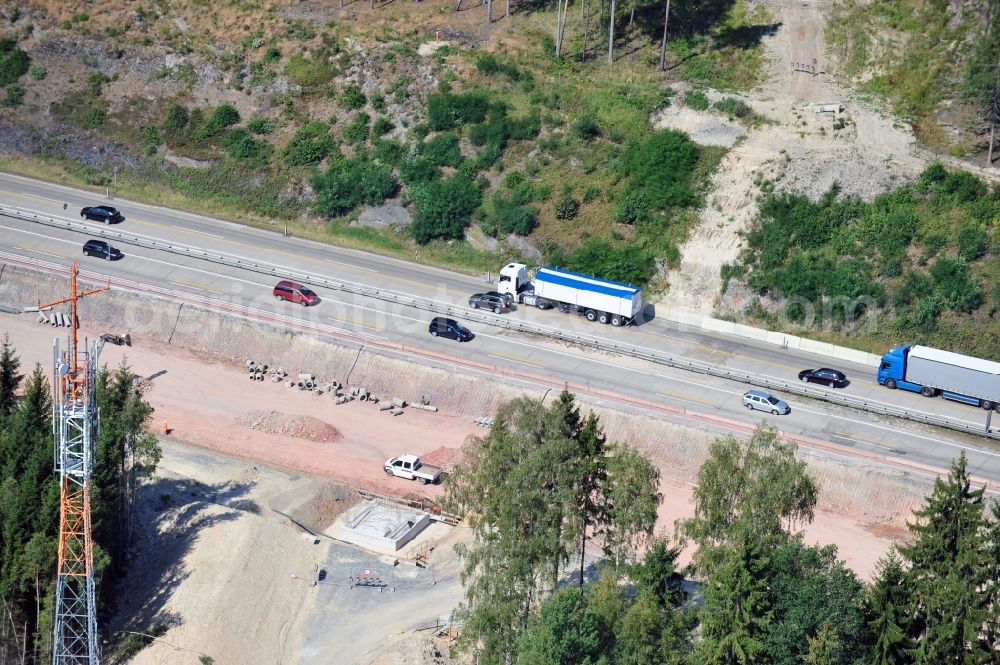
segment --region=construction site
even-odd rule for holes
[[[143,487],[137,535],[130,557],[127,589],[111,625],[96,630],[115,634],[161,626],[165,629],[132,663],[174,663],[205,655],[220,663],[327,662],[332,651],[342,663],[444,663],[455,632],[451,614],[463,597],[454,545],[471,534],[436,504],[444,489],[384,475],[383,460],[405,450],[449,471],[459,459],[466,438],[483,433],[498,405],[518,395],[547,399],[552,388],[454,370],[446,365],[369,352],[363,345],[289,332],[276,327],[114,288],[110,289],[76,301],[79,338],[100,341],[65,376],[82,377],[98,363],[114,367],[124,362],[146,382],[163,453],[155,478]],[[822,488],[816,518],[804,531],[808,542],[837,544],[840,556],[863,577],[870,577],[876,560],[905,533],[905,522],[931,485],[932,479],[858,456],[833,456],[804,448],[800,451]],[[626,441],[650,456],[662,473],[659,530],[670,534],[676,519],[690,515],[692,483],[713,439],[725,429],[675,423],[639,409],[612,408],[580,394],[582,406],[597,411],[610,439]],[[3,313],[0,321],[26,364],[52,362],[52,341],[71,334],[74,311],[64,303],[19,314]],[[64,300],[70,274],[43,274],[8,264],[0,273],[0,304],[6,312],[23,311],[24,299],[43,304]],[[94,632],[85,576],[69,576],[62,588],[75,590],[80,609],[67,608],[66,617],[79,622],[78,634]],[[64,505],[72,506],[75,479],[66,478]],[[82,283],[79,291],[106,289],[107,284]],[[79,654],[66,663],[97,662]],[[66,552],[79,550],[69,539]]]

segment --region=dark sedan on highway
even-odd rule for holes
[[[113,206],[103,206],[84,207],[81,211],[81,217],[85,219],[103,222],[106,224],[123,222],[124,216]]]
[[[827,368],[820,368],[818,369],[808,369],[800,371],[798,376],[801,381],[823,384],[833,388],[844,388],[849,382],[845,374],[838,370]]]

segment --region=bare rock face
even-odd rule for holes
[[[412,216],[404,207],[393,205],[367,206],[360,214],[357,219],[351,222],[351,226],[379,228],[394,227],[405,227],[412,223]]]
[[[495,252],[500,249],[500,242],[484,233],[478,224],[473,224],[465,230],[464,235],[465,239],[473,249],[482,251]]]
[[[509,234],[506,240],[508,245],[526,258],[539,261],[543,258],[543,253],[532,243],[526,238],[513,234]]]

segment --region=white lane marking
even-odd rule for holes
[[[380,332],[382,332],[383,328],[362,323],[353,320],[337,317],[333,317],[329,317],[329,319],[340,323],[344,323],[361,327]]]
[[[225,236],[220,235],[191,229],[182,226],[176,225],[171,225],[171,229],[172,228],[178,229],[185,232],[197,234],[216,238],[221,239],[225,239]],[[155,223],[149,222],[145,223],[157,225]]]
[[[56,253],[34,248],[28,247],[24,247],[15,245],[14,247],[21,250],[46,255],[57,258],[64,259],[69,258],[69,256],[65,254]]]
[[[342,265],[347,267],[351,269],[360,270],[374,273],[378,273],[379,271],[374,269],[358,266],[348,263],[331,259],[326,259],[326,261],[330,263]]]
[[[65,203],[65,201],[50,198],[37,195],[31,194],[24,192],[18,193],[22,196],[58,203]]]
[[[523,360],[517,359],[513,357],[500,354],[490,354],[490,358],[491,357],[518,364],[544,369],[545,365],[540,364]]]
[[[180,286],[223,295],[225,295],[225,292],[215,289],[180,280],[172,280],[170,283]]]

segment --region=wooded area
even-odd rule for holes
[[[912,541],[881,560],[875,581],[865,584],[837,558],[836,546],[808,546],[796,528],[812,520],[820,489],[791,444],[780,439],[776,430],[762,424],[747,442],[731,437],[716,439],[699,473],[694,516],[677,524],[673,536],[652,534],[659,502],[657,470],[641,454],[623,444],[607,443],[595,414],[582,417],[571,393],[564,391],[550,408],[530,399],[513,400],[501,409],[489,434],[470,443],[464,462],[447,481],[450,507],[467,513],[476,538],[461,549],[466,600],[458,615],[464,621],[459,644],[483,663],[646,665],[812,664],[821,665],[996,663],[1000,646],[1000,505],[984,502],[984,491],[971,486],[964,453],[954,464],[947,479],[940,478],[910,527]],[[588,541],[600,546],[606,556],[588,566],[582,551]],[[692,566],[682,570],[677,563],[682,546],[696,546]]]
[[[38,364],[25,377],[15,350],[6,336],[0,348],[0,613],[0,660],[21,665],[50,662],[59,523],[59,478],[53,471],[52,391],[47,372]],[[144,428],[153,414],[131,369],[123,364],[113,371],[103,368],[97,375],[96,397],[102,420],[96,445],[91,502],[91,510],[95,547],[94,560],[99,598],[99,615],[107,615],[114,607],[115,580],[124,574],[138,481],[153,471],[161,455],[156,438]]]

